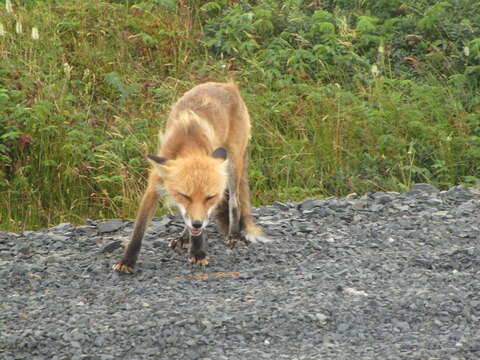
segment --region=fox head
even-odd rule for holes
[[[228,166],[227,153],[225,148],[221,147],[215,150],[210,156],[206,155],[173,159],[169,159],[153,155],[147,155],[147,156],[163,180],[163,186],[168,196],[179,209],[190,234],[199,236],[208,224],[210,215],[223,198],[227,186],[228,178]]]

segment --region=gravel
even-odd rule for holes
[[[253,211],[257,220],[275,241],[267,245],[239,244],[233,249],[227,247],[213,225],[209,232],[209,267],[201,268],[187,264],[187,254],[171,250],[167,244],[181,232],[180,218],[169,216],[154,219],[146,236],[135,274],[127,275],[111,271],[111,265],[122,256],[122,245],[132,232],[133,222],[124,220],[90,221],[80,227],[65,223],[49,229],[16,233],[0,232],[0,359],[286,359],[480,359],[480,189],[457,187],[442,192],[427,184],[415,184],[408,193],[373,193],[357,198],[307,199],[299,203],[277,202]]]

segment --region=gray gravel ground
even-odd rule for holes
[[[480,190],[457,187],[441,192],[429,185],[417,184],[407,193],[375,193],[355,199],[335,198],[306,200],[300,203],[278,203],[255,210],[255,217],[275,241],[268,245],[238,245],[234,250],[226,246],[213,226],[209,233],[210,265],[204,269],[192,267],[186,260],[187,256],[168,248],[168,242],[182,230],[180,219],[168,216],[154,219],[147,236],[134,275],[125,275],[111,271],[111,265],[123,255],[119,244],[132,232],[132,222],[120,220],[101,222],[90,221],[81,227],[65,224],[34,232],[0,233],[0,359],[367,359],[480,359]]]

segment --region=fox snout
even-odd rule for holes
[[[191,226],[188,226],[188,231],[193,235],[200,235],[205,227],[206,227],[208,223],[208,218],[207,221],[202,221],[196,220],[191,222]]]
[[[179,208],[183,218],[186,226],[191,235],[200,235],[207,226],[209,222],[209,216],[211,211],[196,211],[192,212],[191,209],[185,207],[181,204],[177,203],[178,208]]]
[[[185,216],[184,217],[184,221],[191,235],[200,235],[205,228],[207,227],[209,220],[208,218],[207,218],[203,220],[192,220]]]
[[[193,221],[192,223],[192,227],[195,229],[201,229],[203,225],[204,224],[200,221]]]

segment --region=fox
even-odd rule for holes
[[[248,144],[251,134],[251,122],[247,107],[236,84],[231,81],[226,83],[209,82],[198,85],[187,92],[172,106],[163,131],[159,133],[160,143],[158,154],[148,154],[147,158],[151,164],[146,188],[139,207],[132,235],[121,260],[112,266],[114,270],[125,273],[132,273],[138,258],[143,238],[149,223],[157,207],[160,197],[164,197],[178,208],[184,222],[184,229],[178,238],[170,241],[170,248],[189,249],[188,261],[196,265],[203,266],[208,265],[206,228],[212,216],[215,217],[219,230],[225,235],[225,241],[233,247],[239,240],[249,243],[267,243],[271,241],[254,221],[251,210],[250,193],[248,178]]]

